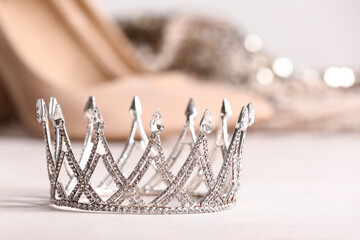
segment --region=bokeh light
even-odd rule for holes
[[[274,80],[274,75],[272,71],[269,68],[263,67],[259,69],[258,70],[256,76],[258,82],[264,85],[270,85]]]
[[[260,37],[252,34],[253,35],[249,35],[245,38],[244,43],[245,48],[250,52],[257,52],[261,50],[262,46],[262,41]]]
[[[283,78],[286,78],[292,75],[294,68],[293,64],[290,59],[283,57],[279,57],[281,58],[276,59],[273,64],[273,70],[276,75]]]
[[[332,87],[342,87],[346,88],[352,86],[355,82],[355,76],[353,70],[348,67],[336,67],[335,66],[328,68],[324,73],[324,80],[326,84]]]

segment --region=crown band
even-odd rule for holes
[[[191,98],[185,111],[186,123],[169,157],[165,158],[160,138],[160,133],[164,127],[159,109],[155,111],[150,123],[151,133],[149,139],[145,133],[141,119],[142,108],[138,98],[134,96],[130,111],[134,118],[129,137],[121,156],[117,160],[113,157],[103,131],[105,126],[103,119],[99,110],[96,106],[94,97],[89,97],[84,110],[84,115],[89,120],[83,149],[80,160],[76,160],[65,126],[65,120],[60,106],[55,98],[51,98],[48,112],[43,98],[37,100],[37,119],[43,126],[48,174],[50,182],[50,193],[51,201],[54,205],[74,208],[82,210],[127,213],[156,214],[196,213],[215,212],[231,208],[236,204],[236,195],[240,186],[242,150],[247,129],[254,121],[254,108],[252,102],[243,107],[230,142],[228,140],[227,121],[231,115],[231,109],[228,100],[224,99],[221,111],[221,120],[216,137],[214,147],[209,151],[207,136],[213,129],[213,120],[209,110],[205,111],[201,120],[198,135],[196,136],[194,124],[194,119],[197,115],[197,110]],[[129,164],[136,147],[141,147],[142,155],[129,175],[125,175],[124,168]],[[98,184],[94,183],[94,173],[101,163],[104,167],[103,174]],[[55,130],[55,136],[53,142],[50,135],[49,118]],[[185,161],[180,159],[183,152],[187,154]],[[134,140],[137,130],[141,140]],[[217,175],[214,169],[217,162],[219,167]],[[174,168],[175,164],[180,164],[176,174]],[[185,152],[185,146],[190,147],[190,152]]]

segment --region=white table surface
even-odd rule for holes
[[[333,134],[317,133],[275,133],[249,132],[244,151],[244,162],[242,180],[238,204],[234,209],[224,212],[199,215],[176,215],[162,216],[105,214],[64,211],[53,208],[49,203],[49,185],[46,171],[43,141],[25,136],[20,130],[7,130],[3,127],[0,131],[0,239],[108,239],[181,239],[360,239],[360,133]]]

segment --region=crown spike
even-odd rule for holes
[[[102,131],[104,129],[105,125],[105,124],[99,109],[97,108],[99,107],[95,107],[92,112],[91,118],[91,122],[93,125],[94,129],[98,131]]]
[[[49,116],[52,120],[52,116],[54,115],[55,108],[58,103],[56,98],[54,97],[50,97],[49,104]]]
[[[156,110],[153,115],[150,123],[150,127],[151,131],[162,131],[164,127],[163,121],[159,109],[156,109]]]
[[[65,121],[60,104],[59,105],[56,99],[57,98],[52,97],[50,98],[49,109],[49,117],[52,121],[54,126],[57,127],[58,127],[64,123]]]
[[[200,122],[200,131],[202,131],[206,133],[207,134],[211,133],[211,132],[213,128],[213,119],[210,110],[206,109],[204,113]]]
[[[245,131],[249,125],[250,120],[249,119],[249,115],[248,108],[244,106],[243,108],[242,106],[242,109],[240,113],[236,127],[239,128],[241,129],[239,130]]]
[[[229,102],[227,98],[224,98],[222,103],[221,112],[221,116],[226,119],[229,119],[231,117],[232,113],[231,107]]]
[[[198,113],[198,112],[193,99],[191,98],[190,97],[188,104],[186,108],[185,114],[187,119],[193,118],[193,119],[197,117]]]
[[[142,106],[140,100],[138,96],[134,96],[132,103],[129,110],[130,114],[134,115],[134,116],[138,115],[136,116],[141,116],[142,112]]]
[[[47,122],[48,120],[48,115],[45,102],[44,99],[40,98],[42,99],[38,99],[36,104],[37,120],[39,123],[43,122]]]
[[[254,123],[255,119],[255,114],[254,105],[251,101],[249,104],[248,102],[247,109],[248,107],[249,121],[249,126],[250,126]]]
[[[91,118],[92,113],[96,106],[96,101],[95,97],[91,96],[89,96],[84,108],[84,116],[89,119]]]

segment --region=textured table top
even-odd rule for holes
[[[360,239],[360,133],[335,134],[315,133],[284,133],[280,134],[256,132],[249,132],[244,151],[244,160],[242,180],[238,204],[234,209],[219,213],[192,215],[177,215],[161,216],[106,214],[64,211],[53,208],[49,203],[49,185],[46,171],[43,141],[25,136],[20,130],[7,130],[3,128],[0,133],[0,239],[90,239],[109,239],[113,237],[120,239],[185,239],[268,239]],[[111,144],[117,152],[121,150],[120,144]]]

